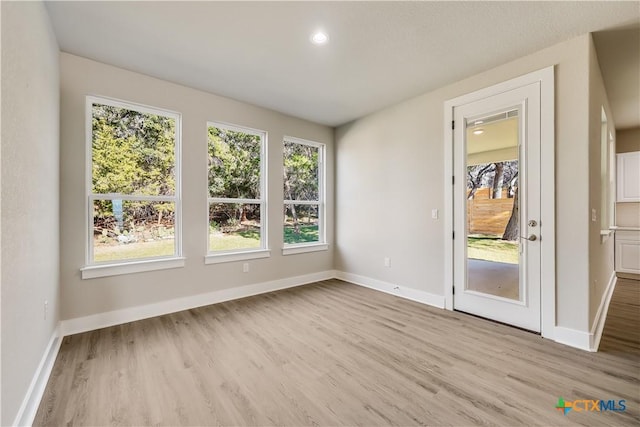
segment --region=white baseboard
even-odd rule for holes
[[[591,338],[591,334],[587,332],[564,327],[556,326],[555,329],[555,335],[554,340],[559,343],[583,350],[592,351],[590,344]]]
[[[65,320],[61,321],[61,334],[65,336],[94,330],[171,313],[246,297],[312,283],[318,281],[331,279],[335,277],[335,271],[329,270],[321,272],[232,288],[201,294],[193,295],[141,306],[132,307],[83,317]]]
[[[617,277],[615,271],[613,271],[611,276],[604,292],[591,329],[590,338],[590,347],[591,351],[596,352],[599,346],[607,316],[609,306],[617,281]]]
[[[358,285],[383,292],[400,297],[421,303],[439,308],[445,308],[445,297],[418,290],[397,285],[364,276],[339,271],[335,271],[335,277],[342,280]]]
[[[59,351],[62,340],[58,325],[52,335],[34,375],[13,423],[14,426],[31,426],[34,420],[52,370]]]

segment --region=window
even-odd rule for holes
[[[326,249],[324,212],[325,208],[324,183],[324,157],[325,145],[295,138],[286,137],[284,141],[284,225],[283,230],[285,247],[282,253],[286,254]]]
[[[88,209],[89,223],[87,265],[92,266],[127,263],[133,261],[175,258],[180,256],[180,174],[179,170],[180,136],[180,114],[102,98],[87,97],[87,128],[89,145],[88,192]]]
[[[601,235],[608,236],[611,232],[610,228],[615,222],[615,151],[614,139],[611,133],[604,107],[602,107],[601,114],[601,175],[600,179],[601,195],[600,220],[601,226]]]
[[[207,257],[207,262],[221,262],[231,260],[269,256],[266,250],[266,234],[264,225],[266,221],[265,166],[265,151],[266,133],[236,126],[208,123],[208,208],[209,224],[208,253],[217,257]]]

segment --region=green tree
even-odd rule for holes
[[[260,199],[260,177],[261,145],[260,136],[211,126],[208,130],[209,196],[217,198],[244,199]],[[236,220],[247,221],[247,217],[259,215],[259,205],[254,205],[227,203],[227,204],[213,204],[211,215],[224,221]]]
[[[175,152],[176,124],[173,118],[135,111],[123,108],[99,104],[94,104],[92,110],[92,193],[97,194],[150,195],[158,196],[175,194]],[[125,216],[135,222],[141,219],[156,218],[159,224],[163,218],[174,214],[174,204],[162,203],[129,202],[125,204]],[[113,216],[111,201],[97,199],[95,209],[95,221],[98,228],[112,228]]]
[[[285,141],[283,154],[284,160],[283,178],[285,199],[290,200],[304,200],[306,201],[319,199],[318,176],[319,167],[318,163],[319,149],[312,146],[293,142]],[[290,210],[293,221],[294,231],[297,235],[300,233],[298,209],[302,209],[309,219],[311,212],[316,207],[308,205],[303,205],[296,208],[296,204],[291,204],[285,207],[285,218],[287,214],[287,210]]]

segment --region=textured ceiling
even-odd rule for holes
[[[323,124],[339,125],[418,94],[440,87],[578,35],[634,23],[640,19],[640,2],[601,2],[51,2],[47,4],[61,50],[124,68],[265,107]],[[310,34],[317,28],[325,28],[331,39],[327,46],[314,46],[309,41]]]

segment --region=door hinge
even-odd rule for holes
[[[453,130],[455,129],[455,121],[452,121],[451,124],[452,131]]]
[[[452,289],[452,294],[455,295],[455,285]]]
[[[452,176],[452,185],[455,185],[455,176]]]
[[[455,239],[455,231],[453,231],[452,234],[452,239]]]

